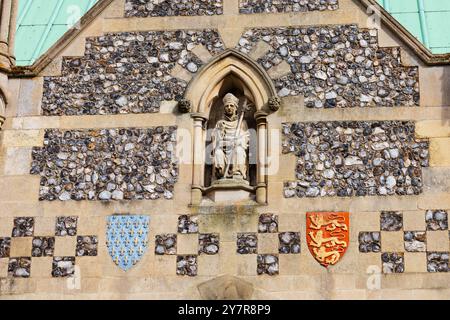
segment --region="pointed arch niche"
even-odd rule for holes
[[[267,170],[268,146],[267,116],[278,108],[273,108],[273,101],[278,101],[275,88],[269,76],[256,62],[246,55],[234,49],[229,49],[215,58],[202,68],[196,76],[190,83],[186,91],[185,100],[189,101],[192,107],[192,116],[194,128],[193,146],[192,205],[200,204],[204,196],[208,196],[211,192],[215,192],[221,188],[223,192],[242,194],[248,193],[248,200],[254,200],[260,204],[265,204],[267,200]],[[240,98],[240,107],[246,99],[251,107],[245,117],[250,128],[254,129],[253,140],[250,146],[250,158],[254,158],[254,164],[249,166],[249,173],[248,186],[211,186],[211,169],[206,161],[208,156],[207,151],[208,128],[213,127],[222,114],[220,108],[223,96],[230,92]]]

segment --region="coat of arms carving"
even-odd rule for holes
[[[109,217],[108,216],[107,229],[107,245],[108,251],[115,264],[124,271],[128,271],[141,260],[147,249],[148,245],[149,216],[137,215],[114,215]]]
[[[322,266],[327,267],[331,265],[335,265],[342,257],[348,248],[349,242],[349,212],[310,212],[306,214],[306,239],[309,250],[313,256]]]

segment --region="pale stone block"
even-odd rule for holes
[[[279,257],[279,274],[282,275],[299,275],[304,273],[304,272],[301,268],[301,260],[305,257],[303,257],[299,254],[280,254]]]
[[[300,265],[300,269],[302,273],[302,274],[315,275],[322,275],[327,273],[327,269],[320,265],[310,252],[309,249],[305,249],[303,253],[301,254]]]
[[[250,255],[238,255],[237,260],[237,275],[242,276],[255,276],[257,273],[257,256],[253,254],[248,254]]]
[[[415,133],[418,138],[433,138],[450,137],[450,126],[442,120],[425,120],[416,122],[416,129]]]
[[[77,237],[66,236],[64,237],[56,237],[55,240],[55,247],[54,256],[57,257],[70,257],[75,256],[76,250]]]
[[[450,193],[450,168],[444,167],[428,167],[422,169],[423,176],[424,194],[428,194],[432,195],[438,193]]]
[[[155,258],[155,266],[154,271],[155,275],[162,276],[172,276],[176,275],[176,259],[177,259],[176,255],[156,255]]]
[[[99,261],[99,257],[76,257],[76,269],[78,266],[80,275],[81,278],[88,277],[94,277],[99,278],[103,276],[104,276],[102,272],[102,265]]]
[[[270,45],[264,41],[260,40],[254,45],[253,49],[249,54],[250,57],[255,61],[264,56],[268,51],[272,49]]]
[[[174,112],[176,110],[178,103],[179,102],[170,100],[170,101],[165,100],[160,103],[160,113],[163,114],[170,114]]]
[[[405,251],[404,246],[404,235],[403,231],[396,231],[392,232],[388,231],[381,231],[381,246],[382,252],[403,252]]]
[[[430,208],[430,204],[433,204],[433,207],[438,208],[450,208],[450,197],[448,193],[435,193],[437,194],[429,195],[431,194],[419,196],[419,199],[417,205],[418,209],[427,210],[431,209]]]
[[[21,117],[26,116],[35,116],[40,114],[42,97],[43,93],[43,77],[38,77],[30,79],[21,79],[20,90],[17,109],[17,116]]]
[[[3,133],[3,144],[10,147],[25,147],[42,146],[44,138],[44,130],[5,130]]]
[[[450,167],[450,154],[448,151],[450,147],[450,138],[431,138],[430,141],[430,167]]]
[[[424,252],[405,252],[404,254],[405,268],[405,272],[408,273],[423,273],[427,272],[427,260],[426,253]]]
[[[337,274],[337,273],[342,274],[349,274],[354,273],[358,266],[359,253],[358,250],[358,242],[349,242],[347,250],[344,254],[341,254],[341,258],[335,265],[328,268],[330,273]]]
[[[198,267],[198,276],[215,276],[219,274],[220,270],[220,264],[225,263],[227,262],[221,259],[220,255],[200,255],[197,257]]]
[[[189,71],[180,65],[178,64],[176,64],[176,65],[171,71],[170,75],[175,78],[185,81],[187,83],[189,83],[193,76]]]
[[[305,213],[301,213],[297,214],[280,214],[279,217],[279,232],[298,232],[302,231],[302,228],[304,224],[305,218]],[[299,235],[302,236],[303,234]]]
[[[13,217],[4,217],[6,218],[0,217],[0,237],[11,237],[14,224],[13,221]]]
[[[221,263],[220,264],[220,274],[227,274],[234,275],[238,274],[239,264],[242,257],[249,256],[253,256],[254,260],[254,273],[251,275],[256,275],[256,255],[241,255],[236,253],[236,238],[234,238],[234,241],[224,242],[222,239],[222,234],[220,234],[221,239],[220,248],[220,255],[219,253]]]
[[[257,232],[258,228],[259,219],[258,215],[254,214],[255,215],[238,215],[236,218],[236,227],[235,231],[238,232]]]
[[[281,63],[269,69],[268,72],[269,76],[273,79],[277,79],[288,74],[292,72],[291,69],[290,65],[285,61],[283,60]]]
[[[337,290],[339,291],[334,291],[330,293],[330,298],[336,300],[363,300],[367,299],[367,291],[365,290]]]
[[[349,226],[350,236],[351,240],[357,240],[359,232],[363,232],[380,231],[380,212],[351,212],[349,216],[350,216],[350,222]]]
[[[207,63],[212,59],[212,55],[211,54],[206,48],[204,45],[197,45],[190,51],[193,53],[202,61],[205,63]]]
[[[449,245],[450,247],[449,233],[447,230],[445,231],[428,231],[426,232],[427,240],[427,251],[429,252],[433,251],[440,252],[447,252],[450,250]]]
[[[52,276],[52,269],[53,257],[41,257],[39,258],[32,258],[31,273],[30,277],[37,278],[51,278]]]
[[[9,258],[0,258],[0,278],[6,278],[8,274],[8,270]],[[1,282],[0,285],[1,287]]]
[[[237,45],[239,40],[245,29],[245,27],[244,26],[224,27],[220,26],[218,29],[223,42],[226,48],[233,48]]]
[[[422,231],[426,230],[425,216],[425,212],[423,211],[406,211],[404,212],[403,213],[403,229],[406,231]]]
[[[177,237],[177,254],[180,255],[197,255],[198,253],[199,248],[198,239],[198,234],[178,234]]]
[[[172,214],[166,213],[168,214],[162,214],[161,215],[162,211],[158,210],[160,214],[156,214],[151,216],[150,221],[150,225],[149,227],[152,233],[156,234],[173,233],[177,233],[178,227],[178,215]]]
[[[4,168],[4,175],[28,175],[30,171],[31,165],[31,148],[27,147],[12,147],[6,149],[6,152]]]
[[[259,233],[258,236],[258,253],[261,254],[277,254],[278,252],[279,239],[278,238],[278,233]]]
[[[32,237],[22,237],[18,238],[14,237],[12,238],[11,239],[11,246],[10,257],[31,257],[32,247]]]
[[[0,201],[11,202],[22,202],[22,204],[27,203],[38,200],[39,190],[40,176],[2,176],[0,179],[0,190],[7,190],[7,192],[0,192]],[[31,214],[28,211],[27,214]]]

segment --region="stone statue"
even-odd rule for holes
[[[247,180],[248,172],[248,166],[247,155],[249,147],[249,132],[247,123],[244,119],[244,111],[238,116],[238,107],[239,99],[229,92],[223,97],[224,111],[224,119],[218,121],[212,133],[213,157],[213,166],[214,174],[217,179],[234,179]]]

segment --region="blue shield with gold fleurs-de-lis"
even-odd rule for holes
[[[114,262],[118,267],[125,271],[129,270],[140,261],[146,252],[148,247],[148,234],[150,217],[142,215],[114,215],[108,217],[107,224],[107,245],[108,251]]]

